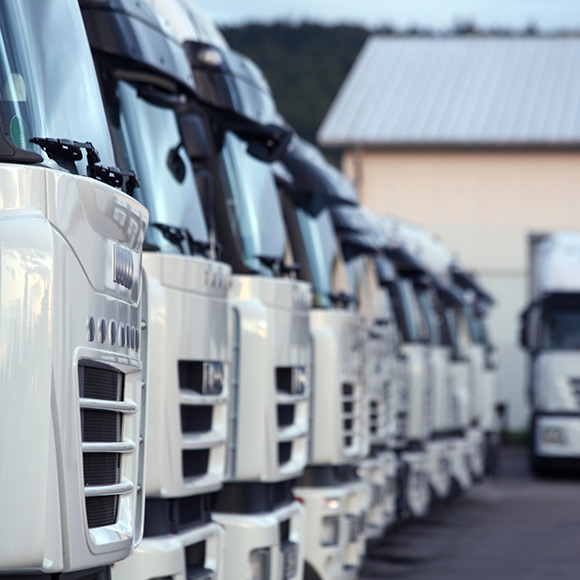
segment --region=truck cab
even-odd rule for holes
[[[200,579],[219,577],[223,547],[223,529],[212,520],[209,505],[212,495],[222,487],[226,464],[229,421],[229,315],[228,294],[231,278],[231,267],[215,260],[215,246],[210,239],[193,167],[186,150],[195,145],[176,114],[175,104],[193,98],[194,80],[182,47],[169,33],[148,5],[122,1],[96,2],[82,1],[83,16],[99,76],[119,167],[137,166],[142,180],[134,195],[150,210],[151,225],[145,240],[144,259],[146,304],[142,342],[146,361],[147,379],[151,386],[147,423],[145,539],[132,557],[114,567],[113,578],[181,577],[196,573]]]
[[[529,352],[529,391],[532,408],[531,427],[531,445],[530,464],[535,474],[541,476],[552,470],[565,469],[577,471],[580,466],[580,408],[579,402],[580,369],[578,320],[580,309],[580,281],[576,264],[580,253],[580,234],[574,231],[564,232],[543,235],[539,234],[530,237],[530,302],[523,314],[521,336],[522,346]]]
[[[111,564],[128,556],[141,539],[143,519],[143,454],[145,389],[141,360],[141,252],[148,220],[147,210],[129,195],[136,175],[115,170],[111,141],[89,48],[77,2],[62,0],[46,3],[17,0],[0,4],[0,161],[1,219],[0,238],[0,298],[2,349],[0,358],[3,392],[0,438],[5,444],[2,452],[0,508],[0,568],[5,575],[60,578],[68,577],[107,580]]]
[[[188,2],[155,3],[184,48],[195,83],[195,98],[178,116],[203,147],[190,152],[210,234],[233,273],[228,299],[232,317],[230,346],[232,401],[230,414],[226,477],[223,488],[211,497],[212,517],[223,527],[225,554],[222,571],[226,578],[238,577],[241,573],[258,578],[297,578],[302,576],[303,552],[302,505],[294,500],[290,483],[301,474],[306,463],[308,446],[311,350],[308,331],[309,285],[296,279],[297,266],[287,250],[285,231],[272,164],[285,150],[292,132],[280,122],[266,79],[251,62],[229,48],[217,30],[194,5]]]
[[[497,425],[495,418],[495,391],[494,387],[495,365],[493,358],[494,347],[490,344],[485,318],[488,310],[494,303],[493,297],[484,290],[475,277],[454,263],[451,269],[453,280],[462,293],[470,340],[469,353],[471,368],[471,425],[468,436],[471,447],[471,468],[474,481],[481,481],[487,472],[486,466],[494,462],[493,457],[497,452],[495,448],[498,444]]]
[[[427,444],[431,436],[433,415],[433,389],[429,363],[429,338],[428,329],[417,291],[417,280],[422,279],[427,273],[424,265],[411,252],[397,234],[398,222],[385,218],[381,218],[381,226],[385,235],[391,242],[387,249],[387,255],[393,263],[397,272],[394,282],[388,285],[401,337],[401,355],[405,365],[404,378],[408,389],[407,412],[405,419],[405,447],[400,449],[403,473],[398,508],[400,517],[422,517],[427,513],[430,503],[430,494],[427,449]]]
[[[368,453],[368,437],[365,432],[366,425],[364,384],[361,377],[363,321],[355,309],[356,298],[348,277],[346,265],[328,207],[334,204],[357,204],[356,193],[326,161],[317,149],[296,137],[282,160],[291,178],[280,183],[287,231],[295,258],[301,264],[300,277],[312,284],[314,296],[309,316],[313,353],[310,446],[308,464],[302,477],[297,480],[294,492],[306,507],[306,524],[305,579],[356,578],[365,550],[365,519],[370,489],[358,474],[360,462]]]
[[[389,295],[380,284],[376,264],[377,260],[388,260],[381,252],[389,242],[378,227],[374,216],[363,207],[342,206],[331,208],[334,226],[340,240],[360,313],[364,321],[362,376],[366,401],[364,411],[366,420],[365,433],[369,440],[369,453],[361,463],[362,476],[369,487],[370,495],[366,521],[366,533],[368,539],[380,538],[396,517],[396,497],[397,457],[390,440],[396,424],[394,397],[398,348],[396,340],[396,327],[393,310]]]

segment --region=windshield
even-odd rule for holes
[[[337,243],[329,211],[325,210],[313,217],[310,213],[300,208],[296,208],[296,213],[306,253],[312,280],[311,281],[315,293],[314,302],[314,307],[328,308],[332,306],[330,299],[333,289],[333,273],[337,259]]]
[[[439,345],[443,344],[441,329],[441,321],[434,302],[433,293],[426,288],[422,289],[418,290],[418,295],[423,315],[428,331],[430,343],[435,345]]]
[[[227,132],[219,160],[219,169],[222,177],[230,227],[235,236],[239,237],[243,250],[243,261],[247,267],[259,272],[264,272],[264,264],[268,262],[259,258],[273,258],[282,261],[285,251],[285,233],[282,212],[274,176],[271,165],[256,159],[246,152],[246,144],[230,132]]]
[[[84,30],[84,26],[77,3],[63,0],[40,2],[36,0],[3,0],[0,4],[0,127],[9,142],[22,149],[31,149],[41,154],[49,167],[59,168],[38,146],[29,144],[29,137],[46,137],[91,142],[98,151],[104,165],[114,165],[113,153],[91,54]],[[85,174],[86,161],[66,164],[61,168]]]
[[[482,318],[475,313],[473,304],[468,304],[465,308],[466,317],[468,324],[471,341],[476,344],[486,345],[486,340],[485,331]]]
[[[420,307],[412,281],[408,279],[402,278],[397,281],[401,300],[401,306],[405,320],[405,324],[407,329],[407,334],[406,339],[410,342],[424,342],[427,337],[426,330]]]
[[[188,240],[171,242],[156,223],[187,231],[196,243],[207,244],[208,234],[192,168],[185,152],[180,148],[175,154],[178,158],[171,156],[171,152],[180,143],[181,138],[175,114],[172,110],[156,106],[139,97],[135,88],[124,81],[118,81],[115,102],[108,103],[118,164],[123,168],[134,167],[139,177],[141,187],[135,191],[135,197],[146,206],[150,213],[150,226],[145,240],[168,253],[205,253]]]
[[[575,307],[571,306],[554,306],[547,308],[543,311],[540,332],[540,348],[546,349],[563,350],[573,350],[580,349],[580,310],[579,305]]]

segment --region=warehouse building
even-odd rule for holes
[[[528,296],[527,247],[529,234],[562,229],[580,228],[580,38],[508,37],[396,37],[376,35],[368,39],[317,133],[320,146],[342,151],[342,168],[358,188],[363,202],[378,214],[389,214],[417,223],[440,237],[469,268],[474,270],[499,301],[491,317],[491,330],[500,358],[499,387],[500,397],[509,403],[511,429],[525,428],[528,416],[526,359],[518,343],[519,315]]]

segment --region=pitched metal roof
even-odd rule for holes
[[[499,147],[546,146],[580,146],[580,38],[510,37],[445,37],[405,38],[376,35],[367,40],[319,129],[318,142],[323,146],[346,147],[356,145],[372,147],[489,146]]]

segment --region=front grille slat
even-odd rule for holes
[[[342,424],[343,446],[346,449],[352,448],[358,443],[359,433],[361,406],[359,402],[358,385],[351,383],[343,383],[341,388],[342,404]]]
[[[89,528],[114,525],[117,519],[119,496],[129,493],[135,488],[133,482],[120,479],[123,462],[122,455],[135,453],[136,443],[123,438],[123,415],[137,412],[137,405],[132,401],[124,401],[124,375],[115,369],[81,364],[79,368],[79,399],[82,441],[83,473],[87,522]]]

